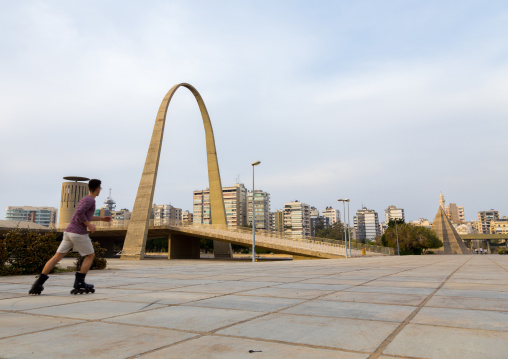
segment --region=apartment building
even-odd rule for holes
[[[125,209],[117,210],[111,210],[110,214],[112,221],[111,220],[111,225],[117,227],[122,227],[128,225],[128,221],[129,221],[131,216],[131,212],[127,209],[123,208]]]
[[[43,207],[21,206],[7,206],[5,214],[5,219],[13,221],[24,221],[31,222],[47,227],[56,227],[56,220],[58,211],[57,208],[51,207]]]
[[[228,187],[223,187],[223,197],[225,208],[227,223],[228,227],[241,227],[247,225],[247,190],[243,184],[235,184],[234,186]],[[193,223],[204,224],[212,224],[212,221],[210,207],[210,196],[209,189],[193,191]]]
[[[184,210],[186,211],[182,211],[182,222],[185,223],[192,223],[193,221],[193,213],[188,210]]]
[[[385,208],[385,221],[386,225],[392,220],[398,219],[404,221],[405,223],[405,218],[404,209],[400,208],[398,208],[394,205],[390,205],[386,210]]]
[[[282,233],[284,233],[284,212],[283,208],[278,210],[270,213],[270,227],[271,231]]]
[[[500,218],[496,220],[492,220],[490,223],[490,233],[493,234],[508,234],[508,218],[504,217],[505,218]]]
[[[465,221],[464,207],[462,206],[458,206],[454,203],[450,203],[449,206],[445,206],[445,212],[447,216],[452,222],[457,223],[464,223]]]
[[[247,212],[248,214],[247,223],[252,226],[253,218],[253,206],[254,208],[255,224],[257,229],[263,229],[270,230],[270,194],[261,190],[255,190],[254,194],[249,191],[247,195]],[[254,206],[253,205],[253,197],[254,199]]]
[[[285,204],[284,209],[284,233],[294,238],[301,238],[304,236],[310,236],[310,206],[306,204],[299,201],[293,201]]]
[[[354,218],[354,225],[356,233],[356,238],[359,240],[375,240],[381,233],[379,224],[378,213],[375,211],[364,207],[360,210],[358,210],[356,215]]]
[[[339,210],[338,209],[334,209],[330,206],[328,207],[326,207],[326,209],[322,211],[322,216],[328,218],[328,221],[329,225],[332,225],[336,223],[340,222],[340,218],[341,214]]]
[[[153,204],[152,207],[154,226],[173,225],[181,224],[182,220],[182,211],[180,208],[176,208],[169,204],[163,205],[159,205]]]
[[[495,221],[499,220],[499,212],[495,210],[492,209],[488,211],[482,211],[478,212],[478,227],[477,229],[479,234],[490,234],[491,230],[490,225],[491,221]]]

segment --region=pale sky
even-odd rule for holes
[[[504,1],[129,1],[4,1],[0,1],[0,211],[3,218],[6,206],[59,206],[62,177],[71,175],[102,179],[104,190],[97,202],[101,205],[111,188],[118,207],[132,209],[157,111],[163,97],[174,84],[187,81],[200,91],[212,119],[223,186],[233,185],[238,178],[250,189],[252,185],[252,161],[262,161],[256,169],[256,188],[271,193],[271,210],[282,209],[285,202],[299,200],[323,210],[326,206],[343,209],[337,198],[351,198],[351,217],[363,205],[378,212],[383,222],[385,208],[392,204],[405,209],[407,221],[423,217],[433,221],[441,191],[447,201],[465,206],[466,220],[476,219],[478,210],[496,209],[508,216],[507,174],[508,92],[508,2]],[[208,188],[203,125],[195,99],[187,89],[180,88],[169,107],[154,202],[192,210],[192,190]]]

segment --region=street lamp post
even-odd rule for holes
[[[397,219],[395,219],[396,235],[397,244],[398,254],[400,257],[399,241],[398,234],[397,223]]]
[[[251,163],[253,171],[253,179],[252,200],[252,262],[255,262],[255,196],[254,175],[254,167],[260,164],[262,162],[258,161],[256,161]]]
[[[348,204],[347,209],[348,207],[348,231],[349,249],[349,256],[352,257],[351,250],[351,240],[350,223],[349,204],[350,200],[351,199],[347,198],[345,200]]]
[[[344,242],[345,248],[346,258],[348,258],[347,247],[346,226],[345,228],[346,222],[345,205],[345,201],[347,200],[339,198],[338,201],[343,203],[343,211],[344,223],[343,221],[344,227]]]

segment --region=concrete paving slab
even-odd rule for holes
[[[403,294],[383,293],[355,292],[349,292],[343,291],[336,293],[330,294],[320,298],[320,300],[330,300],[337,301],[358,302],[371,303],[386,304],[413,306],[417,306],[428,296],[422,295]]]
[[[159,291],[155,292],[150,292],[119,297],[114,298],[114,300],[123,301],[133,302],[150,303],[154,303],[166,305],[174,305],[181,304],[214,297],[215,297],[221,294],[216,294],[177,292],[162,292]]]
[[[377,293],[387,293],[404,294],[408,294],[427,295],[431,294],[435,289],[429,288],[414,288],[408,287],[410,288],[400,287],[387,287],[367,286],[364,285],[360,286],[356,286],[352,288],[346,289],[344,291],[366,292]]]
[[[243,295],[250,296],[248,295],[257,296],[278,297],[282,298],[309,299],[314,298],[323,295],[335,292],[333,291],[324,290],[306,289],[297,289],[281,288],[279,287],[275,288],[271,287],[269,288],[262,288],[254,290],[246,291],[236,294],[239,295]]]
[[[0,328],[0,338],[4,338],[34,332],[80,323],[82,321],[68,319],[44,317],[20,313],[16,313],[0,312],[1,323]],[[0,355],[3,355],[4,342],[0,339]]]
[[[275,284],[273,285],[278,284],[291,283],[293,282],[307,279],[309,277],[295,277],[275,276],[259,276],[255,277],[252,277],[244,280],[250,282],[255,281],[268,282],[272,282]]]
[[[95,322],[97,323],[84,323],[73,326],[61,328],[0,340],[1,354],[3,358],[84,358],[88,357],[99,358],[124,358],[172,344],[196,336],[193,334],[159,329],[123,326],[123,325]]]
[[[368,303],[342,302],[315,300],[307,302],[282,311],[281,313],[319,316],[328,317],[334,317],[360,319],[387,321],[401,322],[411,314],[417,308],[406,306],[388,305]]]
[[[170,359],[193,358],[222,359],[234,359],[248,357],[270,359],[338,359],[345,358],[358,359],[367,358],[369,354],[363,354],[334,350],[310,348],[300,346],[237,338],[214,336],[204,336],[199,338],[187,341],[149,354],[142,357],[144,359]],[[249,350],[255,350],[255,353],[249,353]]]
[[[438,290],[435,295],[438,296],[461,297],[469,297],[484,298],[503,299],[508,300],[508,293],[506,292],[483,291],[477,290],[467,290],[449,289],[445,289],[441,288],[443,289]]]
[[[95,301],[88,301],[36,309],[26,310],[24,312],[28,313],[61,317],[92,320],[108,318],[120,315],[158,308],[164,307],[164,306],[157,304],[136,303],[105,300],[99,300]],[[93,296],[93,294],[82,294],[85,295]]]
[[[504,311],[508,311],[508,301],[503,299],[491,298],[481,298],[459,297],[433,296],[426,304],[427,307],[434,307],[453,308],[460,309],[483,310]]]
[[[35,296],[27,295],[20,297],[2,300],[0,300],[0,310],[9,311],[20,311],[38,308],[55,306],[91,300],[105,299],[107,297],[99,295],[82,295],[78,296],[72,295],[68,294],[58,296],[56,295],[39,295]]]
[[[303,302],[303,300],[282,298],[281,298],[246,296],[231,295],[227,295],[209,299],[201,300],[192,303],[188,303],[187,305],[194,306],[219,308],[255,311],[264,312],[272,312]]]
[[[125,284],[119,287],[117,286],[114,287],[125,289],[152,290],[150,291],[166,291],[166,290],[193,286],[198,285],[222,283],[218,281],[196,280],[161,280],[159,281],[146,281],[142,283],[130,284]]]
[[[384,350],[384,354],[422,358],[472,359],[496,359],[506,358],[506,353],[508,338],[508,332],[502,332],[464,329],[429,326],[413,324],[408,324]]]
[[[20,297],[24,296],[27,294],[18,293],[4,292],[0,292],[0,301],[6,299]]]
[[[409,282],[414,282],[416,281],[421,282],[440,283],[447,278],[445,277],[439,278],[431,277],[427,277],[419,275],[417,276],[410,276],[404,275],[407,273],[402,273],[400,274],[395,274],[388,277],[384,277],[377,280],[380,281],[388,281]]]
[[[71,285],[65,286],[54,286],[45,284],[44,287],[44,291],[42,292],[45,295],[51,294],[52,295],[62,293],[69,293],[72,288],[72,282]],[[26,285],[15,288],[11,288],[11,289],[7,291],[10,293],[14,293],[28,295],[28,293],[32,285],[30,284],[31,285]]]
[[[108,322],[124,323],[128,324],[193,331],[205,332],[213,330],[262,315],[262,313],[258,312],[197,307],[185,306],[173,306],[145,312],[126,315],[108,320]]]
[[[424,307],[410,322],[414,324],[428,324],[455,327],[478,329],[504,331],[508,331],[508,313],[504,312],[472,310]]]
[[[440,282],[431,282],[409,281],[398,281],[380,280],[377,280],[364,284],[364,286],[387,287],[393,287],[416,288],[426,288],[435,289],[440,286]]]
[[[209,284],[201,285],[196,285],[192,286],[182,287],[181,291],[192,292],[207,293],[228,294],[242,291],[246,291],[258,288],[274,285],[274,283],[256,282],[241,282],[234,281],[230,282],[225,282]],[[174,289],[171,291],[178,290],[179,289]]]
[[[352,287],[350,286],[352,285],[324,284],[319,284],[303,283],[297,282],[299,283],[291,283],[274,286],[274,288],[293,289],[310,289],[328,291],[337,291]]]
[[[220,334],[238,336],[295,343],[366,352],[370,352],[376,349],[393,330],[400,324],[397,323],[361,320],[342,318],[331,318],[281,314],[272,314],[216,332]]]
[[[493,284],[477,283],[465,283],[447,282],[443,287],[443,289],[451,289],[468,290],[489,291],[493,291],[500,292],[498,291],[507,292],[508,290],[508,285],[504,285],[500,283]]]
[[[303,283],[316,284],[341,285],[347,285],[351,286],[360,285],[368,281],[363,280],[341,279],[328,277],[324,277],[326,278],[320,278],[307,280],[299,282],[300,283],[305,284]]]
[[[98,287],[97,294],[74,297],[68,293],[74,278],[74,273],[52,275],[41,297],[28,296],[27,292],[35,276],[0,277],[0,302],[16,312],[0,311],[1,326],[4,314],[28,316],[54,321],[73,321],[71,314],[91,321],[90,325],[110,323],[134,330],[144,330],[153,325],[155,330],[206,334],[180,343],[149,347],[150,356],[159,352],[170,353],[172,348],[192,348],[192,341],[207,343],[202,348],[196,347],[197,356],[201,357],[209,343],[204,338],[224,338],[224,352],[234,357],[235,351],[246,349],[245,341],[285,347],[279,351],[300,355],[294,348],[309,350],[308,357],[319,357],[314,350],[366,357],[385,340],[401,322],[400,308],[415,309],[449,274],[454,273],[414,319],[431,324],[403,324],[401,335],[413,326],[432,329],[432,333],[442,329],[454,330],[453,325],[468,327],[473,320],[475,327],[497,329],[457,328],[460,332],[483,336],[487,333],[505,334],[507,292],[503,290],[508,283],[508,272],[492,262],[492,257],[508,268],[508,257],[437,256],[369,257],[344,260],[306,260],[290,262],[245,262],[221,260],[168,260],[122,261],[114,259],[109,264],[117,269],[91,272],[89,281]],[[20,356],[35,351],[41,352],[41,357],[60,357],[49,349],[41,349],[38,342],[22,341],[26,347]],[[43,329],[33,334],[29,320],[18,320],[15,324],[22,327],[22,337],[58,331],[60,327]],[[495,341],[482,347],[484,351],[495,356],[499,347],[508,352],[508,341]],[[47,336],[46,343],[52,340],[63,348],[61,352],[72,349],[72,340],[63,341],[57,336]],[[97,352],[107,352],[109,356],[128,357],[109,351],[111,343],[98,341]],[[300,304],[291,308],[303,314],[279,313],[283,301]],[[435,349],[429,340],[428,351],[412,356],[431,357]],[[208,331],[234,330],[237,334],[223,336]],[[442,332],[441,336],[449,335],[453,343],[457,332]],[[406,356],[403,352],[397,354],[385,352],[383,356]],[[184,285],[177,288],[161,290],[161,286]],[[244,305],[263,312],[241,310]],[[336,315],[348,315],[366,319],[343,318]],[[33,314],[44,310],[51,310],[53,314]],[[492,319],[485,312],[502,316]],[[86,324],[79,322],[63,329]],[[89,319],[97,311],[99,319]],[[3,348],[4,339],[0,339],[0,353]],[[65,319],[55,316],[65,313]],[[127,323],[114,322],[120,318]],[[15,327],[11,321],[6,327]],[[145,351],[131,354],[137,356]],[[421,339],[416,335],[414,341]]]

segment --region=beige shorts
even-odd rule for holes
[[[90,238],[88,234],[79,234],[67,232],[64,232],[63,239],[57,251],[59,253],[66,253],[70,251],[73,247],[79,252],[81,256],[85,256],[94,253],[93,245]]]

